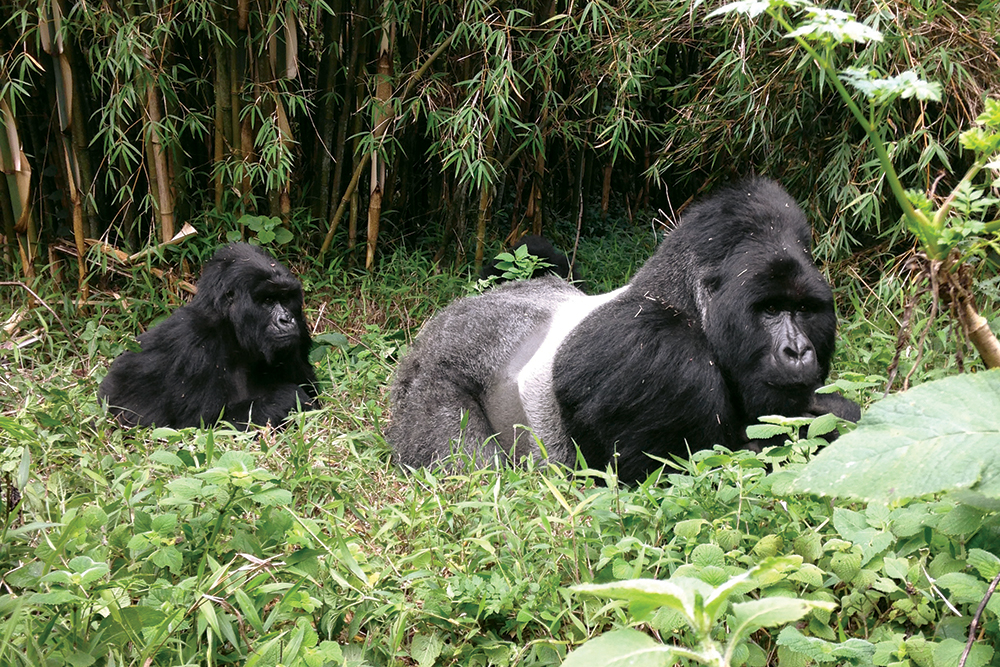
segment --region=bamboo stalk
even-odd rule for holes
[[[170,187],[170,170],[167,163],[167,155],[162,143],[159,127],[163,120],[163,115],[157,88],[155,82],[151,81],[147,89],[146,112],[149,129],[149,139],[151,151],[151,163],[156,175],[156,199],[158,206],[160,237],[162,241],[166,241],[174,236],[174,210]]]
[[[490,217],[492,198],[494,190],[491,184],[484,182],[481,187],[477,226],[475,260],[475,272],[478,274],[482,268],[484,258],[487,224]],[[485,153],[487,157],[492,155],[495,143],[495,135],[491,127],[485,139]]]
[[[334,91],[340,66],[339,40],[341,32],[340,10],[342,0],[334,0],[330,3],[331,13],[324,16],[323,35],[323,49],[317,81],[317,89],[323,92],[317,126],[318,145],[313,156],[313,163],[317,178],[316,191],[318,196],[313,211],[315,217],[325,219],[328,213],[331,190],[331,175],[334,160],[333,153],[336,149],[333,144],[337,125],[335,121],[337,106]],[[345,92],[351,89],[350,79],[344,88]],[[350,103],[346,94],[343,103],[345,107]]]
[[[385,161],[378,155],[378,148],[383,142],[387,129],[393,118],[391,99],[392,56],[395,38],[394,24],[384,25],[380,43],[376,79],[376,105],[374,110],[373,131],[374,144],[371,153],[371,173],[365,270],[370,270],[373,265],[380,224],[382,198],[385,185],[386,170]]]

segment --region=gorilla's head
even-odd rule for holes
[[[282,353],[303,345],[308,346],[309,336],[303,313],[303,295],[300,283],[288,269],[258,247],[247,244],[237,243],[220,248],[205,266],[198,284],[199,291],[192,305],[207,313],[215,313],[231,331],[239,349],[238,353],[271,363]]]
[[[810,227],[797,203],[777,184],[767,179],[748,179],[692,206],[636,279],[650,268],[648,279],[658,280],[653,289],[664,289],[686,312],[697,313],[708,344],[734,396],[740,397],[745,417],[751,418],[772,413],[795,414],[805,412],[811,395],[827,375],[834,348],[836,322],[832,292],[812,260]]]

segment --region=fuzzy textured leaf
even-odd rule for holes
[[[1000,421],[1000,369],[938,380],[886,398],[873,405],[863,417],[854,431],[843,436],[819,453],[804,469],[791,486],[795,491],[876,500],[910,498],[951,490],[972,488],[989,497],[1000,496]]]
[[[570,653],[562,664],[563,667],[591,667],[598,665],[605,667],[666,667],[673,663],[672,654],[669,648],[641,632],[631,629],[625,629],[609,632],[589,641]]]

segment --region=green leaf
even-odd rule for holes
[[[996,577],[1000,572],[1000,557],[992,553],[979,549],[970,549],[968,556],[968,563],[977,570],[981,577],[989,581]]]
[[[934,648],[934,667],[957,667],[960,658],[965,648],[965,643],[950,638],[944,640]],[[991,660],[994,652],[993,648],[983,643],[974,643],[965,663],[965,667],[985,667]]]
[[[65,590],[56,590],[48,593],[35,593],[26,596],[26,600],[29,604],[56,605],[71,602],[82,602],[84,599]]]
[[[184,462],[176,453],[164,450],[158,450],[150,454],[150,460],[154,462],[173,467],[184,467]]]
[[[839,438],[805,466],[791,487],[797,491],[825,495],[847,496],[873,500],[909,498],[956,489],[975,488],[986,496],[1000,496],[1000,448],[995,446],[1000,438],[1000,369],[929,382],[886,398],[872,405],[853,431]]]
[[[945,515],[937,525],[937,529],[947,535],[971,535],[978,531],[982,524],[985,512],[964,504],[959,504]]]
[[[283,245],[287,244],[293,240],[294,236],[290,230],[284,227],[277,227],[274,231],[274,241],[278,244]]]
[[[978,603],[984,597],[987,587],[985,582],[971,575],[960,572],[951,572],[943,575],[937,579],[935,583],[939,587],[946,589],[950,592],[949,600],[954,603]]]
[[[808,428],[807,434],[807,438],[814,438],[822,436],[835,431],[839,422],[839,418],[833,414],[824,414],[814,419]]]
[[[769,439],[775,436],[785,434],[789,434],[789,429],[783,426],[771,424],[755,424],[747,427],[746,432],[747,437],[751,439]]]
[[[140,606],[129,606],[118,609],[101,621],[98,634],[102,639],[102,644],[116,647],[132,641],[138,641],[142,639],[144,630],[154,628],[164,621],[167,616],[161,611],[152,607]]]
[[[422,667],[431,667],[440,655],[444,647],[444,643],[437,633],[433,634],[416,634],[413,638],[410,651],[411,657]]]
[[[692,552],[690,558],[691,563],[700,567],[716,566],[720,567],[724,566],[725,558],[724,551],[718,545],[706,543],[697,546]]]
[[[707,523],[704,519],[691,519],[677,522],[674,526],[674,532],[679,536],[688,539],[693,539],[698,535],[703,525]]]
[[[582,584],[571,587],[573,591],[639,603],[653,608],[664,607],[683,613],[693,624],[699,611],[696,607],[696,597],[700,600],[707,599],[714,590],[709,584],[693,578],[675,576],[669,580],[639,579],[601,584]]]
[[[176,547],[168,546],[155,551],[150,558],[151,562],[158,567],[170,569],[175,575],[182,571],[183,563],[183,558],[180,551]]]
[[[846,661],[858,663],[869,662],[875,651],[875,645],[865,640],[853,638],[841,643],[834,643],[813,637],[806,636],[793,626],[784,628],[779,634],[777,642],[779,646],[784,646],[817,662],[826,663],[842,662]]]
[[[266,506],[286,506],[291,505],[293,498],[292,493],[284,489],[276,488],[271,488],[252,495],[251,499],[258,504]]]
[[[732,606],[736,629],[733,634],[739,639],[761,628],[783,625],[800,619],[814,609],[822,609],[833,612],[837,605],[831,602],[805,600],[801,599],[780,597],[769,597],[744,603],[737,603]]]
[[[631,629],[623,629],[609,632],[587,642],[568,654],[561,667],[669,667],[673,662],[671,649],[641,632]]]

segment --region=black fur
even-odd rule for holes
[[[536,267],[530,278],[535,278],[549,273],[571,281],[577,281],[578,277],[574,267],[570,266],[568,257],[554,246],[548,239],[537,235],[525,235],[510,251],[511,255],[519,248],[523,246],[527,248],[528,253],[543,260],[552,266]],[[503,271],[498,267],[499,261],[495,259],[490,263],[483,266],[479,277],[486,280],[491,276],[496,276],[498,282],[503,282]]]
[[[397,370],[393,390],[393,420],[388,436],[402,464],[417,466],[443,459],[455,445],[480,457],[505,460],[539,453],[530,438],[520,438],[513,424],[527,424],[542,440],[550,459],[572,465],[577,445],[590,466],[601,468],[614,460],[620,480],[637,481],[659,465],[645,454],[663,458],[722,444],[736,449],[746,443],[745,428],[764,414],[804,415],[824,406],[846,417],[856,417],[858,407],[845,399],[821,398],[813,392],[826,378],[834,345],[836,321],[831,291],[810,256],[810,229],[800,209],[778,184],[766,179],[750,179],[696,204],[624,289],[591,297],[558,280],[546,279],[508,285],[449,306],[429,323]],[[468,416],[464,433],[460,429],[463,412]]]
[[[233,244],[219,249],[204,268],[195,298],[157,326],[138,337],[142,352],[125,352],[115,360],[97,393],[122,425],[153,425],[179,428],[214,423],[221,418],[238,425],[279,423],[299,404],[308,410],[317,406],[314,371],[308,360],[310,337],[303,313],[303,296],[300,283],[288,269],[258,247],[245,244]]]

